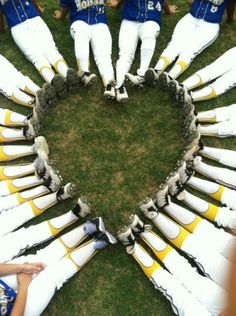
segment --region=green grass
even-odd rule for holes
[[[72,181],[77,185],[78,194],[86,194],[93,205],[94,215],[102,215],[109,230],[115,233],[133,211],[137,210],[137,204],[155,189],[173,168],[184,147],[184,143],[181,136],[180,109],[160,87],[138,90],[128,86],[130,102],[122,106],[112,103],[105,103],[102,97],[103,87],[99,77],[96,85],[87,90],[81,87],[80,95],[72,96],[57,105],[46,118],[44,133],[50,145],[51,157],[62,174],[65,182]],[[77,275],[57,293],[44,314],[50,316],[61,315],[65,316],[80,315],[154,315],[169,316],[173,314],[169,304],[145,277],[134,261],[125,252],[121,245],[117,245],[106,249],[100,253]],[[45,1],[41,3],[46,7],[44,18],[51,30],[61,52],[72,67],[76,67],[72,40],[69,34],[68,22],[58,22],[52,19],[53,12],[57,7],[57,1]],[[220,36],[212,46],[195,59],[190,68],[181,79],[185,78],[210,62],[234,45],[236,26],[223,23]],[[1,52],[21,70],[42,86],[42,81],[37,72],[16,47],[11,38],[10,33],[7,31],[0,35]],[[170,39],[175,24],[188,10],[187,4],[182,0],[176,4],[180,6],[180,12],[174,17],[164,16],[162,29],[158,41],[152,66]],[[113,38],[113,58],[114,66],[118,56],[117,41],[120,22],[119,10],[108,10],[109,23]],[[197,104],[197,109],[208,109],[233,103],[236,97],[236,89],[215,100]],[[63,202],[30,223],[37,223],[63,213],[73,206],[75,200]],[[235,141],[231,139],[223,140],[207,139],[206,144],[222,147],[235,148]],[[1,105],[22,113],[28,113],[27,109],[14,105],[1,96]],[[132,69],[136,71],[139,61],[139,50]],[[92,71],[98,72],[91,56]]]

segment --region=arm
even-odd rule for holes
[[[16,299],[11,313],[10,316],[23,316],[24,314],[26,303],[27,298],[28,288],[32,279],[32,275],[31,274],[19,273],[17,276],[18,289]]]
[[[227,15],[227,22],[230,23],[234,22],[235,18],[234,19],[235,3],[233,0],[228,0],[227,3],[226,9]]]
[[[0,32],[3,31],[4,31],[4,17],[2,12],[0,10]]]
[[[13,274],[17,274],[21,272],[27,273],[29,274],[34,273],[38,273],[44,269],[44,264],[40,263],[34,263],[30,264],[0,264],[0,276],[4,276]]]
[[[69,7],[61,7],[61,9],[59,10],[54,11],[53,17],[58,20],[64,20],[66,17],[69,11]]]
[[[106,4],[108,7],[115,8],[120,8],[124,1],[125,0],[108,0],[107,2],[106,0]]]
[[[39,5],[39,1],[37,0],[32,0],[32,2],[36,9],[40,14],[44,12],[44,8]]]
[[[178,12],[178,7],[175,5],[169,5],[168,0],[164,0],[163,5],[163,7],[165,11],[168,15],[172,15]]]

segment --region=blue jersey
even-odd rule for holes
[[[105,8],[105,1],[107,0],[60,0],[60,3],[61,7],[68,7],[70,11],[70,20],[71,24],[76,21],[81,20],[91,25],[93,24],[102,23],[107,23]]]
[[[163,0],[124,0],[124,2],[121,15],[122,15],[122,18],[127,20],[139,22],[154,21],[158,23],[160,26],[161,22],[161,17],[163,2]]]
[[[10,316],[14,304],[15,298],[16,300],[16,295],[15,291],[11,288],[4,282],[0,279],[0,316]]]
[[[222,19],[226,6],[227,0],[224,0],[223,3],[218,6],[217,6],[210,2],[206,0],[194,0],[193,4],[190,10],[191,15],[199,19],[203,19],[207,22],[216,23],[220,23]]]
[[[39,14],[35,7],[32,3],[31,0],[0,0],[0,9],[5,16],[6,17],[9,28],[10,28],[23,22],[26,20],[34,17],[39,16]]]

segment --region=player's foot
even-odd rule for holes
[[[198,128],[194,132],[190,134],[187,140],[188,143],[190,147],[196,146],[197,150],[197,152],[204,149],[204,143],[201,137],[201,135]]]
[[[122,85],[118,88],[116,88],[116,101],[120,103],[124,103],[128,102],[129,99],[127,91],[124,85]]]
[[[110,244],[116,244],[117,242],[116,238],[110,233],[109,234],[108,230],[97,235],[95,241],[94,249],[100,250],[104,248]]]
[[[48,165],[48,167],[47,171],[48,175],[44,182],[44,185],[52,192],[56,192],[60,187],[62,182],[62,178],[58,171],[58,170],[55,169],[51,167],[50,169]]]
[[[184,118],[185,117],[191,116],[193,115],[197,115],[194,104],[191,102],[187,102],[183,104],[183,108],[182,109]]]
[[[148,197],[144,199],[139,205],[140,210],[142,211],[147,218],[152,219],[159,215],[157,214],[159,213],[158,209],[154,203],[154,201],[150,198]]]
[[[189,92],[187,91],[186,87],[182,85],[179,90],[176,97],[180,102],[184,104],[184,103],[191,102],[193,101],[191,96]]]
[[[179,94],[178,93],[180,86],[177,80],[172,79],[172,81],[171,79],[168,85],[168,89],[170,93],[173,97],[177,97],[175,96]]]
[[[126,79],[133,85],[137,87],[142,88],[145,81],[145,80],[144,76],[141,76],[136,73],[134,75],[130,73],[127,73],[126,75]]]
[[[192,133],[196,132],[198,124],[198,122],[196,116],[192,116],[188,118],[189,119],[185,121],[184,128],[183,127],[184,131],[184,136],[185,138],[189,137]]]
[[[96,81],[97,77],[96,75],[89,72],[85,72],[81,70],[79,70],[78,73],[79,78],[81,82],[82,82],[85,87],[89,87],[90,86]]]
[[[76,204],[72,210],[73,213],[78,217],[84,218],[85,217],[89,214],[91,213],[91,206],[87,199],[87,197],[83,196],[81,196],[77,201],[77,203]]]
[[[52,85],[48,83],[44,83],[43,86],[44,97],[46,98],[47,102],[50,106],[52,106],[57,103],[57,95],[56,91]]]
[[[65,200],[69,198],[73,198],[73,197],[75,194],[75,188],[74,184],[70,183],[66,184],[65,186],[61,186],[57,192],[57,200],[60,201]]]
[[[34,161],[33,163],[35,170],[36,175],[41,179],[45,179],[47,175],[47,171],[45,167],[45,163],[47,160],[46,161],[45,157],[38,156]]]
[[[47,97],[46,99],[46,95],[43,89],[36,91],[35,102],[35,107],[33,108],[39,108],[42,112],[46,113],[47,112],[49,107]]]
[[[151,225],[147,225],[143,223],[137,214],[132,214],[130,217],[129,224],[130,228],[131,228],[133,233],[137,236],[145,232],[147,232],[151,230]]]
[[[155,86],[159,78],[159,75],[158,70],[151,68],[149,68],[146,72],[144,77],[145,79],[145,83],[150,86]]]
[[[131,227],[127,226],[124,226],[118,231],[117,236],[118,239],[122,244],[123,245],[127,247],[126,249],[132,250],[134,245],[135,245],[136,239],[132,231]]]
[[[169,73],[163,72],[160,76],[160,82],[162,86],[166,89],[167,89],[169,84],[172,79],[168,74]]]
[[[116,91],[115,87],[116,83],[114,80],[110,80],[112,81],[108,81],[110,82],[106,85],[104,93],[104,98],[106,99],[110,99],[115,100],[116,98]]]
[[[95,237],[96,236],[100,233],[104,233],[106,231],[104,222],[102,218],[103,217],[96,217],[91,220],[86,222],[84,226],[84,232],[87,234],[89,234]]]
[[[26,139],[30,141],[34,139],[38,136],[39,136],[40,129],[40,125],[36,118],[32,117],[28,120],[28,125],[23,127],[23,133]]]
[[[177,171],[179,175],[179,179],[182,185],[184,184],[193,176],[194,172],[193,170],[188,168],[186,162],[183,160],[182,160],[178,162],[178,166]]]
[[[56,74],[53,79],[52,81],[52,85],[54,88],[58,97],[61,99],[63,99],[67,97],[68,95],[68,88],[65,80],[58,74]]]
[[[156,203],[159,208],[162,208],[166,206],[170,203],[169,189],[167,184],[163,184],[161,185],[160,185],[157,192],[156,193]]]
[[[186,150],[183,153],[182,160],[186,161],[187,167],[191,167],[193,163],[193,161],[197,154],[198,150],[197,146],[187,146]]]
[[[35,138],[35,145],[34,143],[33,148],[35,152],[38,156],[41,156],[45,158],[46,159],[48,159],[49,151],[49,147],[45,138],[46,137],[40,136],[39,136]]]
[[[174,196],[184,190],[184,189],[181,182],[180,181],[180,177],[178,171],[171,173],[167,179],[166,178],[166,182],[168,186],[170,195],[173,196]]]
[[[67,72],[66,81],[67,84],[69,89],[69,92],[73,93],[77,93],[79,89],[79,82],[80,80],[77,71],[72,68],[68,68]]]

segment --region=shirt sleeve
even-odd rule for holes
[[[60,6],[63,7],[70,7],[71,5],[71,0],[60,0]]]

